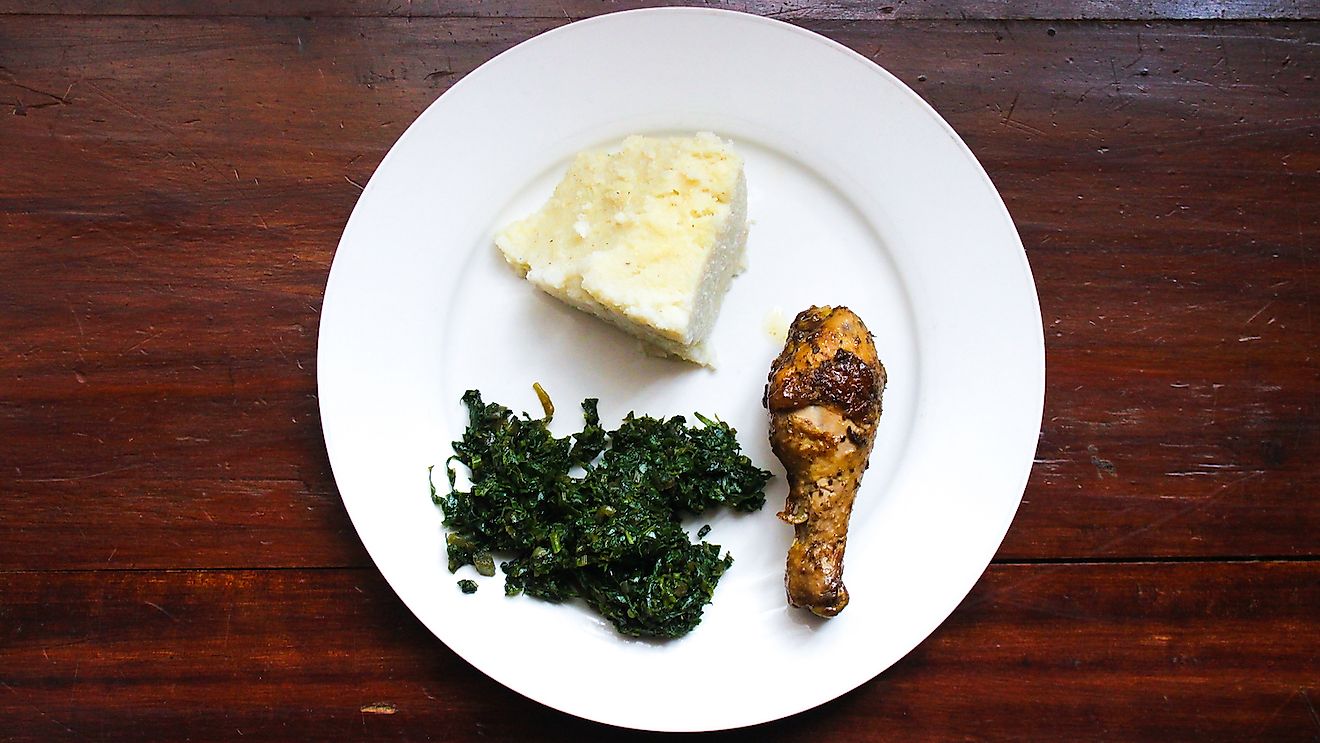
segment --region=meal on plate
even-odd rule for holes
[[[494,241],[505,259],[531,283],[568,304],[602,318],[665,353],[710,366],[714,359],[705,345],[733,276],[744,268],[747,231],[747,190],[742,158],[723,140],[709,132],[689,137],[630,136],[614,149],[579,153],[542,209],[503,228]]]
[[[732,557],[704,540],[708,526],[691,542],[679,516],[722,504],[746,512],[761,508],[769,472],[756,467],[740,451],[733,428],[696,414],[702,426],[687,426],[682,416],[665,419],[628,415],[616,431],[602,429],[594,398],[583,401],[584,430],[558,439],[548,430],[554,407],[538,383],[544,418],[520,416],[470,390],[462,396],[470,420],[452,458],[470,469],[470,490],[458,489],[455,469],[448,467],[449,490],[442,496],[432,484],[432,498],[444,511],[450,572],[471,564],[481,576],[495,575],[495,552],[512,556],[501,563],[507,595],[525,594],[552,601],[582,599],[626,635],[676,638],[694,629]],[[705,132],[689,137],[630,136],[615,148],[579,153],[545,205],[497,233],[495,244],[509,264],[550,295],[614,324],[667,354],[709,365],[714,359],[706,343],[733,276],[745,266],[747,188],[742,158],[721,138]],[[787,469],[790,488],[781,519],[795,526],[784,579],[789,603],[823,617],[836,616],[850,600],[841,575],[852,504],[872,449],[887,375],[862,319],[845,307],[811,307],[795,318],[765,389],[772,449]],[[477,582],[465,578],[458,583],[464,594],[477,591]]]
[[[441,495],[432,484],[432,499],[443,509],[450,572],[470,564],[483,576],[495,575],[495,552],[511,557],[499,565],[505,575],[505,594],[524,593],[553,602],[582,599],[626,635],[668,638],[684,635],[698,624],[720,577],[733,563],[732,557],[704,539],[710,526],[702,527],[694,544],[680,522],[680,515],[723,505],[738,511],[756,511],[765,503],[764,487],[771,473],[758,468],[741,452],[734,428],[697,414],[700,425],[688,426],[682,416],[660,419],[629,414],[615,431],[601,427],[595,398],[582,402],[585,425],[580,432],[557,439],[547,428],[554,409],[537,385],[546,417],[517,416],[500,404],[484,402],[479,392],[471,389],[462,396],[470,420],[452,458],[470,470],[470,489],[458,489],[455,469],[448,467],[449,490]],[[464,594],[478,590],[475,580],[458,581]]]
[[[848,526],[856,492],[868,462],[881,412],[882,393],[888,379],[870,334],[860,318],[846,307],[813,307],[798,314],[790,327],[786,345],[772,365],[763,403],[769,409],[771,448],[785,466],[790,487],[785,507],[778,517],[796,528],[788,554],[785,583],[789,603],[823,617],[835,617],[850,601],[842,577]]]

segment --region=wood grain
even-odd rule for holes
[[[615,739],[625,734],[549,710],[505,689],[456,657],[409,615],[370,562],[342,509],[321,439],[314,374],[321,294],[339,235],[362,187],[403,129],[444,90],[503,49],[575,19],[652,2],[294,0],[289,3],[140,0],[111,4],[72,0],[0,1],[0,732],[2,740]],[[1080,0],[730,1],[709,4],[787,19],[844,43],[906,81],[960,132],[998,187],[1022,235],[1039,290],[1047,347],[1047,398],[1035,468],[1014,525],[982,582],[935,634],[882,676],[822,708],[757,728],[711,736],[724,739],[1320,740],[1320,469],[1320,330],[1316,324],[1320,222],[1320,4],[1286,0]]]
[[[428,17],[536,17],[577,19],[607,12],[668,5],[691,5],[740,11],[788,20],[848,19],[857,20],[943,19],[948,20],[1171,20],[1295,20],[1320,18],[1320,6],[1305,0],[1113,0],[897,0],[888,3],[868,0],[837,0],[798,2],[779,0],[704,0],[699,2],[628,0],[563,0],[553,3],[519,0],[303,0],[274,4],[252,0],[134,0],[109,4],[86,0],[44,0],[22,3],[15,0],[0,0],[0,13],[90,15],[389,17],[419,18]]]
[[[150,568],[197,569],[224,567],[298,568],[321,567],[369,567],[372,563],[362,547],[335,490],[312,491],[301,481],[209,478],[187,481],[126,477],[145,468],[116,473],[121,477],[23,484],[4,511],[5,549],[0,550],[0,571],[40,568],[49,569],[133,570]]]
[[[10,740],[116,739],[267,740],[406,737],[579,740],[619,737],[621,732],[554,712],[501,687],[451,653],[413,619],[374,570],[0,573],[0,668],[0,718],[9,721]],[[1312,563],[995,566],[947,623],[891,671],[815,711],[748,730],[712,736],[729,740],[1055,739],[1306,740],[1320,729],[1311,712],[1319,690],[1315,670],[1320,661],[1320,565]],[[1261,641],[1242,642],[1245,627]]]

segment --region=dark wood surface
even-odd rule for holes
[[[372,566],[340,504],[321,440],[314,378],[318,307],[339,233],[363,185],[402,129],[446,88],[499,51],[578,17],[646,3],[406,2],[307,0],[285,4],[152,0],[116,4],[0,0],[0,739],[576,739],[626,735],[525,701],[458,659],[414,620]],[[1320,4],[1309,2],[820,2],[724,4],[800,23],[875,59],[925,97],[962,135],[1000,189],[1021,233],[1037,281],[1046,333],[1048,387],[1037,462],[1019,513],[995,562],[952,618],[898,665],[841,699],[784,721],[717,736],[732,739],[1320,740],[1320,192]]]

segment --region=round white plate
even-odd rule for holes
[[[519,45],[468,75],[424,112],[391,150],[362,194],[342,237],[325,291],[318,360],[320,403],[327,448],[342,498],[364,544],[401,600],[450,648],[496,680],[535,700],[581,717],[633,728],[678,731],[722,729],[764,722],[819,705],[875,677],[928,636],[967,594],[993,556],[1019,504],[1035,449],[1044,391],[1043,337],[1034,285],[1020,241],[1001,199],[972,154],[943,120],[898,79],[843,46],[792,25],[723,10],[667,9],[618,13],[568,25]],[[503,596],[501,576],[481,580],[479,593],[465,596],[446,567],[441,514],[428,497],[426,467],[437,464],[437,480],[466,419],[458,398],[469,387],[517,410],[539,411],[531,384],[540,381],[557,402],[556,431],[576,430],[578,400],[599,396],[604,422],[612,427],[630,410],[657,416],[702,412],[731,422],[752,460],[776,472],[762,512],[712,515],[710,539],[736,557],[699,626],[677,642],[626,639],[586,608]],[[577,150],[615,143],[628,134],[710,130],[730,139],[745,156],[750,195],[749,270],[735,280],[713,335],[718,371],[648,356],[623,334],[540,293],[507,269],[492,246],[494,230],[540,205]],[[824,622],[785,605],[782,578],[791,529],[774,518],[786,492],[782,468],[769,450],[761,395],[768,368],[782,341],[772,332],[811,304],[847,304],[870,325],[889,375],[878,439],[853,515],[845,576],[853,601],[840,617]]]

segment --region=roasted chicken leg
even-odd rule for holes
[[[795,527],[795,537],[788,553],[785,581],[788,602],[823,617],[834,617],[848,604],[849,597],[842,578],[847,532],[855,495],[868,462],[880,416],[882,394],[887,378],[870,334],[860,318],[846,307],[813,307],[798,314],[790,328],[786,346],[772,365],[763,402],[770,414],[770,439],[773,451],[786,468],[790,487],[784,510],[777,516]]]

